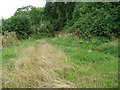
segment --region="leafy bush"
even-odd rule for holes
[[[39,39],[43,37],[44,36],[53,36],[53,30],[54,32],[53,27],[53,25],[49,22],[51,21],[44,21],[40,24],[38,24],[36,25],[31,27],[31,28],[33,32],[36,28],[38,31],[39,32],[35,33],[36,32],[32,33],[32,38],[37,39]]]
[[[47,33],[52,34],[53,34],[53,30],[54,31],[52,23],[49,21],[45,21],[44,20],[43,25],[45,25],[46,28],[44,28],[46,33],[49,34]],[[41,27],[42,28],[43,28],[42,24]]]
[[[30,30],[31,24],[30,19],[28,15],[23,15],[25,14],[21,15],[23,14],[18,14],[20,15],[16,15],[8,19],[3,22],[3,31],[7,31],[6,30],[11,32],[12,31],[16,32],[18,36],[20,34],[21,34],[23,39],[30,37],[29,36],[32,32],[31,28]]]
[[[94,37],[98,36],[100,37],[111,38],[115,36],[115,37],[119,37],[120,33],[119,34],[120,22],[119,24],[117,20],[119,20],[119,16],[118,11],[119,13],[120,8],[117,4],[109,3],[77,3],[73,13],[73,18],[74,24],[70,27],[67,28],[68,32],[70,31],[71,33],[71,29],[69,28],[73,27],[79,30],[80,30],[81,33],[83,37]]]

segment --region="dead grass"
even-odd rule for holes
[[[23,54],[25,55],[21,55],[21,57],[14,59],[11,61],[12,63],[9,67],[9,65],[4,66],[3,69],[2,86],[6,88],[22,88],[26,87],[39,88],[46,88],[44,87],[51,88],[71,88],[76,86],[72,83],[68,81],[61,79],[56,72],[57,71],[67,68],[72,68],[71,66],[64,62],[66,61],[63,60],[67,59],[67,58],[64,53],[59,50],[58,50],[50,44],[45,42],[45,40],[43,41],[39,41],[43,43],[35,46],[31,46],[21,52],[25,53]],[[11,68],[12,66],[12,69],[8,69]]]

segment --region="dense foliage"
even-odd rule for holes
[[[69,24],[68,27],[68,33],[72,27],[72,31],[73,29],[77,29],[80,30],[84,37],[87,36],[87,37],[96,36],[111,38],[113,36],[118,37],[120,34],[119,30],[120,26],[120,22],[119,24],[120,19],[118,11],[119,13],[120,11],[120,6],[116,3],[117,4],[113,3],[77,3],[75,8],[74,11],[73,16],[73,20],[69,23],[73,23],[74,21],[74,24],[70,26]]]
[[[4,20],[3,26],[3,30],[6,30],[10,32],[13,31],[15,32],[19,35],[21,35],[23,39],[28,38],[28,34],[29,36],[32,32],[30,28],[31,28],[31,24],[30,19],[28,16],[29,15],[25,15],[19,14],[21,15],[17,15],[10,18],[5,21]],[[4,24],[5,22],[5,26]]]
[[[54,31],[61,31],[66,24],[69,20],[72,20],[72,13],[74,9],[75,5],[75,3],[71,3],[71,2],[65,4],[64,2],[59,3],[61,2],[49,3],[47,2],[45,7],[44,12],[46,19],[50,20],[50,21],[52,24],[54,28]]]
[[[47,2],[44,8],[38,8],[31,6],[21,7],[23,8],[18,8],[14,15],[14,16],[4,20],[4,18],[2,21],[3,25],[3,32],[7,30],[8,31],[14,31],[18,33],[22,33],[24,35],[22,36],[29,35],[29,37],[31,33],[34,32],[34,29],[37,28],[39,29],[39,33],[46,34],[54,35],[54,33],[59,31],[68,32],[72,32],[76,29],[80,31],[83,38],[97,37],[101,37],[110,38],[116,37],[116,38],[120,36],[119,27],[120,29],[120,16],[119,18],[120,7],[119,3],[107,3],[109,2],[104,3],[100,2],[99,3],[93,2],[95,3],[90,3],[82,2],[78,3],[66,2],[68,3],[61,2],[57,3],[59,2],[51,3],[53,2]]]

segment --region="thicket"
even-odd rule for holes
[[[2,28],[3,32],[7,30],[8,31],[10,32],[13,31],[19,34],[22,34],[23,38],[29,38],[25,36],[29,36],[34,32],[35,28],[38,28],[40,34],[37,35],[41,36],[39,35],[45,35],[49,34],[50,35],[54,35],[55,32],[59,32],[61,31],[70,33],[75,31],[74,30],[76,29],[80,31],[83,38],[100,37],[110,38],[114,37],[119,38],[120,34],[120,18],[119,14],[120,10],[120,3],[112,3],[104,2],[106,3],[101,2],[97,3],[96,2],[92,3],[81,2],[77,3],[69,2],[66,3],[62,2],[54,2],[56,3],[47,2],[44,8],[38,8],[31,6],[27,6],[20,8],[18,8],[14,15],[11,17],[7,19],[3,19],[2,22]]]
[[[73,12],[73,19],[69,22],[64,29],[68,32],[71,32],[76,29],[80,30],[81,33],[83,37],[94,37],[92,36],[97,37],[95,36],[99,37],[103,37],[107,38],[118,37],[120,36],[120,15],[119,17],[120,8],[119,3],[87,3],[83,2],[85,3],[77,3]]]

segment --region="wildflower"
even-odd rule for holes
[[[90,53],[91,51],[92,50],[87,51]]]

